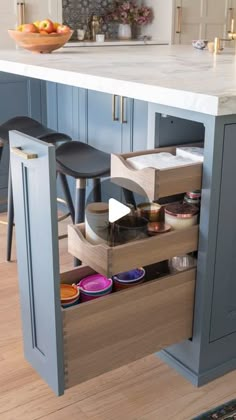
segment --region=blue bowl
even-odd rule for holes
[[[138,268],[129,271],[120,273],[113,276],[113,280],[114,280],[121,283],[133,283],[141,281],[145,275],[145,271],[144,268]]]

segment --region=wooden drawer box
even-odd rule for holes
[[[194,226],[184,230],[176,231],[172,231],[168,233],[151,237],[136,241],[129,242],[125,244],[112,247],[105,244],[94,245],[88,242],[84,236],[84,224],[72,225],[68,226],[68,249],[69,253],[91,267],[98,272],[108,277],[116,274],[120,272],[135,268],[138,266],[143,266],[166,260],[173,256],[185,254],[191,252],[196,251],[198,247],[198,226]]]
[[[148,355],[168,346],[191,337],[192,332],[195,279],[195,268],[187,271],[147,282],[133,288],[111,294],[107,296],[62,310],[63,326],[65,382],[65,389]],[[68,283],[78,282],[83,277],[93,273],[90,268],[82,266],[66,273],[61,274],[61,281]]]
[[[192,191],[197,189],[201,189],[202,177],[202,163],[196,163],[171,169],[159,170],[151,167],[138,170],[134,169],[126,160],[127,158],[154,153],[167,152],[174,154],[176,154],[176,147],[168,147],[123,154],[111,154],[111,176],[113,182],[129,190],[142,195],[146,194],[150,201],[156,200],[159,198],[169,196],[188,191]]]

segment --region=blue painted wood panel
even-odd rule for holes
[[[56,193],[56,172],[55,147],[18,132],[10,132],[11,165],[15,214],[17,257],[20,295],[25,357],[58,395],[62,394],[64,389],[63,346],[59,283],[59,262]],[[35,159],[28,159],[18,155],[11,148],[21,148],[24,153],[36,153]]]
[[[212,313],[211,336],[211,340],[215,340],[227,335],[231,334],[236,331],[236,273],[235,269],[236,259],[236,226],[235,222],[236,208],[235,182],[236,174],[235,158],[236,154],[236,144],[235,140],[236,134],[236,124],[232,124],[225,127],[225,133],[223,155],[222,178],[221,184],[220,205],[218,224],[218,228],[214,285]]]

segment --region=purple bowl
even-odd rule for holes
[[[138,268],[129,271],[120,273],[113,276],[113,280],[117,282],[124,283],[133,283],[141,281],[145,275],[145,270],[142,268]]]

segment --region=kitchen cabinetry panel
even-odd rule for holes
[[[10,136],[10,147],[15,149],[11,154],[11,165],[14,201],[15,207],[16,237],[20,296],[22,308],[22,320],[25,356],[38,372],[57,394],[62,393],[64,388],[63,351],[59,286],[59,263],[56,194],[56,175],[55,146],[35,140],[32,144],[31,137],[16,132],[12,132]],[[27,153],[35,153],[34,158],[29,159]],[[21,148],[21,155],[17,154]]]
[[[230,0],[224,0],[216,2],[215,0],[201,0],[197,1],[187,0],[176,0],[175,5],[175,15],[174,38],[174,42],[178,44],[190,44],[193,39],[203,39],[214,40],[215,36],[226,37],[231,25],[231,17],[233,17],[231,9],[234,3]]]
[[[236,147],[235,138],[235,124],[227,125],[225,131],[223,160],[221,189],[220,206],[218,222],[218,228],[215,271],[212,315],[211,340],[215,340],[232,333],[236,331],[236,277],[235,273],[236,251],[236,227],[234,222],[235,218],[236,210],[235,180],[236,175],[235,160]]]

